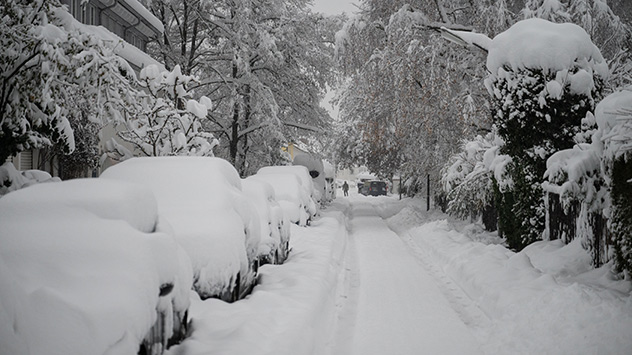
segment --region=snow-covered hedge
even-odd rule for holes
[[[632,213],[629,202],[632,198],[630,153],[632,149],[632,89],[617,91],[598,103],[594,116],[589,113],[585,119],[596,122],[596,129],[592,130],[591,144],[579,144],[571,149],[561,151],[551,156],[547,162],[546,181],[543,185],[544,189],[559,196],[563,205],[567,206],[574,202],[581,202],[581,209],[577,218],[577,237],[581,238],[583,246],[592,253],[602,252],[603,258],[593,254],[593,260],[607,261],[615,257],[619,271],[632,272],[632,229]],[[588,218],[588,213],[595,213],[608,219],[611,237],[594,233],[591,225],[593,221]],[[608,250],[596,250],[595,245],[604,245],[612,247]]]
[[[546,168],[546,159],[559,150],[570,148],[575,144],[575,138],[581,131],[582,120],[599,99],[604,80],[608,77],[607,64],[587,33],[579,26],[567,23],[557,24],[541,19],[529,19],[518,22],[506,31],[496,36],[490,44],[487,65],[490,74],[485,83],[492,98],[494,120],[504,144],[500,152],[511,157],[512,161],[507,167],[507,171],[513,182],[512,188],[498,195],[499,207],[505,213],[500,215],[499,226],[511,248],[519,250],[530,243],[541,238],[545,227],[544,195],[541,186]]]

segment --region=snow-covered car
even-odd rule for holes
[[[242,187],[245,194],[254,202],[260,221],[261,241],[259,245],[259,259],[262,264],[268,263],[277,264],[283,263],[287,258],[289,251],[290,229],[290,223],[281,206],[277,201],[273,187],[267,182],[250,177],[242,180]]]
[[[316,209],[315,204],[302,185],[300,180],[295,174],[271,173],[265,174],[256,174],[248,178],[253,180],[262,181],[270,185],[274,190],[275,196],[283,211],[291,223],[297,224],[300,226],[307,226],[310,222]]]
[[[329,202],[333,201],[336,197],[336,190],[337,188],[335,182],[335,169],[333,165],[327,161],[323,161],[324,168],[325,184],[326,182],[325,189],[325,200],[329,201]]]
[[[173,231],[175,238],[188,254],[191,260],[194,274],[194,289],[202,299],[214,297],[230,302],[244,297],[254,286],[260,237],[258,216],[252,202],[241,191],[241,179],[232,165],[223,159],[208,157],[145,157],[130,159],[110,167],[103,172],[100,179],[116,179],[140,183],[150,188],[156,196],[159,214]]]
[[[150,190],[133,184],[95,179],[80,179],[57,183],[39,184],[9,193],[0,199],[0,342],[3,354],[21,354],[160,354],[171,344],[182,339],[186,332],[192,275],[189,258],[170,235],[156,231],[159,224],[156,202]]]
[[[308,170],[306,167],[298,165],[299,166],[269,166],[259,169],[256,175],[292,175],[297,177],[303,192],[308,198],[305,205],[309,214],[309,220],[310,220],[317,215],[319,207],[319,202],[316,198],[315,190],[313,182]],[[277,192],[277,198],[278,196],[278,190]],[[275,191],[277,190],[275,186]]]
[[[306,154],[302,153],[295,156],[292,164],[295,166],[303,166],[307,168],[309,176],[311,177],[314,191],[313,196],[317,204],[321,204],[328,201],[326,194],[326,182],[324,165],[322,159],[310,154]]]

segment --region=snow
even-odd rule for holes
[[[71,14],[60,8],[55,12],[56,16],[62,20],[64,26],[68,31],[77,30],[81,32],[93,35],[108,44],[114,51],[118,55],[133,64],[138,68],[143,68],[149,65],[156,65],[160,67],[164,70],[164,66],[159,62],[140,49],[125,41],[117,35],[102,26],[96,26],[83,24],[75,19]],[[47,32],[49,37],[53,32]],[[125,0],[128,1],[136,1],[134,0]],[[143,9],[145,8],[139,4]]]
[[[285,215],[287,216],[291,223],[295,223],[301,226],[306,226],[308,221],[312,216],[309,205],[313,205],[313,202],[301,184],[300,180],[296,175],[290,174],[278,174],[268,173],[266,174],[256,174],[248,178],[254,180],[263,182],[268,184],[274,189],[275,195]]]
[[[603,145],[603,148],[597,147],[600,152],[602,148],[604,156],[610,159],[615,159],[632,150],[632,87],[624,90],[618,91],[606,97],[598,104],[594,114],[598,127],[598,129],[593,136],[593,142],[598,142]]]
[[[449,280],[457,284],[489,320],[474,321],[471,325],[485,354],[593,354],[597,353],[626,354],[632,347],[629,331],[632,326],[632,310],[631,285],[629,281],[618,281],[610,271],[611,264],[594,270],[590,265],[590,258],[577,239],[567,246],[558,240],[534,243],[517,254],[499,244],[501,240],[477,226],[454,221],[438,213],[426,214],[419,212],[421,201],[409,205],[389,219],[389,224],[400,233],[408,233],[432,265],[436,265]]]
[[[258,253],[260,236],[258,216],[254,208],[241,191],[241,181],[235,169],[224,159],[206,157],[149,157],[130,159],[106,169],[100,177],[104,179],[114,179],[140,183],[150,188],[156,197],[159,214],[172,229],[176,239],[190,257],[194,273],[194,288],[204,298],[212,296],[220,296],[232,290],[239,272],[243,284],[248,285],[253,281],[251,267]]]
[[[349,215],[354,216],[349,222],[351,230],[347,262],[345,266],[347,273],[342,292],[344,313],[340,316],[335,345],[331,354],[415,354],[421,352],[431,354],[479,354],[479,344],[443,295],[430,274],[419,265],[419,261],[410,251],[408,247],[380,216],[380,205],[389,198],[356,197],[351,202]]]
[[[258,255],[271,258],[277,251],[282,263],[286,255],[282,255],[282,251],[278,251],[279,247],[290,240],[290,222],[277,201],[274,190],[270,184],[252,178],[242,179],[242,186],[244,193],[254,203],[260,222],[261,238]]]
[[[608,67],[599,50],[592,42],[589,35],[579,26],[569,23],[559,24],[536,18],[519,21],[507,30],[497,35],[491,42],[487,59],[487,68],[493,75],[497,75],[499,69],[507,65],[514,71],[525,68],[540,68],[546,71],[556,72],[573,67],[575,62],[586,61],[594,71],[603,78],[608,77]]]
[[[34,170],[18,171],[11,162],[6,162],[0,166],[0,197],[10,192],[42,182],[57,182],[62,181],[57,177],[53,177],[47,172],[39,170]]]
[[[197,117],[201,119],[205,118],[207,114],[207,106],[194,100],[188,100],[187,103],[187,111],[191,112],[192,113]]]
[[[186,354],[350,354],[413,354],[422,351],[434,354],[627,354],[632,347],[632,283],[615,279],[608,265],[594,270],[578,239],[567,246],[559,241],[536,242],[517,254],[507,249],[497,234],[484,231],[479,225],[454,220],[439,211],[425,212],[424,200],[360,196],[352,191],[352,196],[335,200],[307,229],[292,224],[291,254],[284,265],[262,265],[252,295],[231,304],[212,298],[202,300],[196,292],[190,292],[190,336],[167,351],[165,355]],[[0,337],[3,352],[33,354],[133,354],[155,319],[159,285],[175,281],[179,286],[171,303],[181,310],[187,307],[192,274],[170,231],[169,222],[147,187],[114,181],[110,178],[39,184],[0,197]],[[191,173],[185,166],[195,160],[197,168],[192,175],[209,181],[200,158],[146,158],[153,160],[168,160],[173,170]],[[241,182],[228,166],[218,162],[213,168],[225,177],[214,182],[228,190]],[[154,180],[169,180],[176,194],[183,191],[173,183],[173,172],[149,173],[142,183],[151,186]],[[196,204],[195,199],[172,206],[190,214],[187,205]],[[148,228],[150,218],[155,221],[155,232],[145,233],[138,230]],[[270,189],[261,184],[253,189],[270,197]],[[116,201],[135,208],[114,208]],[[206,191],[197,184],[198,193]],[[146,171],[151,166],[139,164]]]
[[[293,164],[295,166],[305,166],[309,172],[310,176],[312,177],[312,181],[314,190],[314,199],[318,202],[322,202],[325,195],[326,190],[325,183],[325,172],[324,165],[322,159],[316,157],[310,154],[298,154],[294,157]],[[313,176],[312,174],[317,174],[317,176]]]
[[[191,286],[192,274],[185,255],[181,254],[172,236],[158,232],[149,231],[149,226],[157,223],[155,200],[147,189],[126,183],[93,179],[81,179],[51,184],[40,184],[9,193],[0,199],[0,322],[0,341],[3,350],[13,354],[73,354],[136,353],[140,343],[156,320],[157,312],[183,312],[189,305],[187,293]],[[164,300],[159,300],[160,286],[171,283],[176,287]],[[167,328],[167,336],[173,329]]]
[[[347,237],[343,214],[339,211],[326,212],[307,229],[292,225],[292,252],[284,265],[265,265],[259,269],[259,281],[252,293],[245,299],[231,305],[212,298],[202,302],[194,294],[190,312],[192,323],[192,334],[182,344],[172,347],[165,355],[186,354],[258,354],[291,355],[324,354],[328,340],[332,335],[336,308],[338,277],[342,269]]]
[[[311,217],[314,217],[318,212],[319,205],[318,207],[319,200],[316,198],[321,195],[315,190],[314,184],[307,168],[303,166],[293,165],[295,166],[271,166],[260,168],[256,175],[293,175],[297,177],[300,183],[303,193],[308,198],[300,197],[302,203]],[[288,193],[282,193],[283,196],[287,197]],[[276,191],[278,185],[273,184]],[[279,195],[278,189],[276,194]],[[286,200],[288,198],[280,198]]]
[[[140,2],[136,0],[122,0],[137,12],[141,17],[147,21],[161,33],[165,32],[164,31],[164,27],[161,21],[156,17],[144,6]]]
[[[441,27],[442,34],[445,38],[458,44],[464,44],[470,46],[475,46],[485,51],[489,51],[491,44],[492,40],[484,34],[466,31],[451,30],[444,27]]]

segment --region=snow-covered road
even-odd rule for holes
[[[422,201],[413,199],[398,201],[396,197],[366,197],[353,194],[347,198],[339,197],[308,227],[292,226],[292,251],[285,265],[264,265],[260,270],[258,285],[246,299],[230,304],[215,299],[201,300],[193,292],[190,313],[192,334],[181,344],[170,348],[166,355],[208,355],[243,354],[266,355],[502,354],[616,354],[627,355],[632,353],[632,284],[628,281],[618,280],[607,265],[598,269],[590,268],[590,257],[582,248],[579,240],[567,245],[557,241],[537,242],[517,254],[508,250],[496,234],[486,232],[478,225],[452,219],[439,211],[426,212]]]
[[[420,258],[396,233],[391,230],[373,203],[381,200],[352,195],[347,213],[350,229],[345,266],[345,279],[340,295],[338,328],[331,354],[467,354],[481,354],[478,343],[444,295],[433,277],[426,270]]]

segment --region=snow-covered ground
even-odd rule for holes
[[[256,287],[246,299],[231,303],[215,299],[201,300],[195,292],[190,292],[190,337],[167,351],[166,355],[205,354],[336,355],[411,354],[630,354],[632,349],[632,287],[629,281],[615,280],[608,266],[595,270],[589,267],[589,258],[577,242],[565,246],[556,241],[535,243],[519,254],[506,249],[495,234],[485,232],[477,225],[454,220],[437,211],[426,212],[424,200],[408,199],[398,200],[396,196],[364,197],[352,190],[349,198],[338,197],[308,228],[292,225],[291,252],[286,264],[261,266]],[[7,338],[0,337],[0,354],[5,354]],[[7,331],[12,327],[8,322],[0,325]],[[86,336],[76,342],[96,341]],[[9,315],[19,310],[4,309]]]
[[[216,300],[201,301],[194,298],[190,314],[193,321],[192,336],[171,350],[167,354],[420,354],[629,354],[632,347],[632,305],[630,282],[614,280],[607,267],[596,270],[589,268],[589,260],[577,242],[564,247],[557,241],[536,243],[520,253],[510,252],[494,234],[484,232],[479,226],[453,220],[438,211],[425,212],[424,201],[411,199],[400,201],[395,197],[366,197],[355,194],[343,199],[339,190],[339,197],[310,228],[292,227],[292,254],[284,265],[267,265],[262,268],[259,283],[247,299],[231,304]]]

